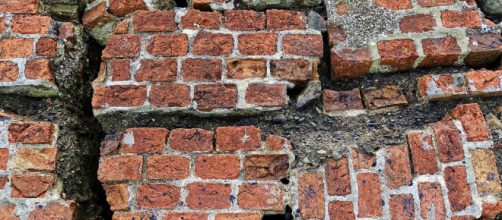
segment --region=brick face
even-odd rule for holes
[[[323,41],[321,35],[308,35],[292,34],[290,35],[285,35],[283,38],[283,49],[286,54],[296,55],[309,56],[323,56]]]
[[[461,166],[449,166],[444,169],[444,176],[446,184],[448,191],[448,196],[451,206],[452,211],[459,211],[463,210],[472,204],[472,200],[471,191],[469,186],[467,182],[467,176],[466,172],[465,167]]]
[[[187,54],[188,50],[188,38],[186,34],[174,34],[172,35],[156,35],[152,36],[151,43],[149,44],[147,49],[149,53],[155,56],[181,56]]]
[[[267,155],[249,155],[245,156],[243,166],[243,170],[245,174],[245,179],[264,180],[279,180],[286,177],[289,170],[289,159],[288,155],[284,154],[271,154]]]
[[[52,23],[52,19],[50,17],[46,16],[28,16],[18,15],[13,17],[11,24],[12,31],[15,33],[24,34],[48,34],[49,32],[49,27],[50,27]]]
[[[146,86],[125,86],[96,87],[93,95],[92,106],[95,108],[102,108],[105,106],[138,106],[143,105],[146,100]]]
[[[362,218],[365,217],[378,217],[382,215],[382,206],[381,185],[378,175],[374,173],[362,173],[357,175],[358,193],[359,198],[358,203],[359,210],[358,217]]]
[[[166,138],[168,133],[167,129],[161,128],[131,128],[127,129],[122,141],[122,146],[121,151],[127,153],[145,153],[149,152],[154,153],[160,153],[164,150],[164,145],[166,142]]]
[[[415,173],[422,174],[435,174],[438,170],[438,166],[436,160],[435,151],[432,139],[432,135],[426,134],[423,132],[414,132],[408,134],[408,142],[412,157],[413,165],[413,169]]]
[[[436,219],[442,219],[446,217],[445,204],[444,206],[443,196],[441,191],[441,187],[439,183],[429,182],[423,182],[418,184],[418,188],[420,203],[420,216],[425,219],[429,217],[433,217]],[[433,209],[428,207],[434,207]]]
[[[441,121],[443,122],[438,122],[433,125],[434,131],[436,138],[436,142],[439,154],[439,160],[442,162],[449,162],[458,161],[464,159],[464,153],[462,148],[463,144],[461,142],[460,134],[454,125],[453,121]]]
[[[134,32],[167,32],[167,31],[171,32],[177,30],[177,27],[174,21],[174,17],[175,15],[174,11],[170,10],[171,11],[139,11],[134,14],[133,19]]]
[[[102,59],[121,58],[131,58],[138,57],[140,52],[140,36],[136,35],[112,35],[109,39],[106,48],[102,51]]]
[[[181,27],[187,29],[217,29],[220,27],[221,23],[222,17],[221,13],[217,12],[206,12],[195,10],[189,10],[186,15],[181,18]]]
[[[231,189],[230,185],[226,184],[206,183],[193,183],[188,185],[188,189],[189,193],[187,199],[186,199],[188,207],[195,209],[225,209],[230,207],[231,203],[230,199]]]
[[[224,55],[232,53],[233,47],[233,39],[232,35],[228,34],[220,34],[204,33],[200,33],[195,36],[193,46],[192,53],[200,55]]]
[[[273,33],[255,33],[253,34],[242,34],[238,36],[238,49],[241,54],[250,55],[272,55],[277,52],[277,48],[276,44],[277,40],[277,34]]]
[[[175,179],[183,179],[189,176],[189,172],[190,160],[186,158],[178,156],[159,156],[155,155],[155,156],[148,157],[147,162],[147,171],[146,175],[148,179],[166,179],[170,180]]]
[[[16,81],[17,77],[18,79],[19,69],[17,65],[18,64],[8,61],[1,61],[0,64],[0,70],[2,73],[0,76],[0,81],[5,82],[11,82]]]
[[[364,48],[362,49],[345,49],[332,53],[331,60],[332,68],[331,79],[337,81],[341,79],[354,78],[363,76],[368,73],[373,62],[371,57],[370,50]]]
[[[418,14],[414,15],[404,16],[400,23],[400,28],[401,32],[405,33],[422,32],[426,32],[434,30],[436,26],[436,22],[433,16],[431,15],[422,14]]]
[[[53,135],[54,129],[52,124],[43,122],[38,123],[28,122],[25,123],[21,122],[15,122],[10,124],[8,130],[9,130],[8,139],[10,143],[35,144],[51,144],[53,140]]]
[[[344,220],[355,219],[354,207],[353,206],[352,202],[340,201],[333,201],[328,203],[329,216],[331,220]]]
[[[325,170],[325,175],[327,187],[327,191],[329,195],[339,196],[343,196],[352,193],[350,182],[350,174],[349,170],[348,159],[345,157],[338,160],[330,160],[327,164]]]
[[[194,58],[190,58],[182,61],[182,75],[184,80],[189,81],[217,81],[221,80],[222,68],[222,63],[220,59],[206,59]]]
[[[483,141],[488,139],[488,127],[484,118],[483,112],[481,110],[478,104],[474,103],[470,103],[472,104],[467,104],[459,105],[452,110],[452,116],[460,120],[467,136],[467,141]]]
[[[153,106],[164,107],[186,107],[190,105],[190,90],[189,86],[182,84],[168,84],[164,85],[152,85],[149,101]]]
[[[12,176],[11,183],[12,184],[11,195],[12,198],[40,198],[44,197],[47,191],[52,185],[54,183],[54,179],[52,175],[36,174],[16,174]]]
[[[285,105],[287,102],[286,85],[280,85],[260,83],[252,83],[254,84],[249,84],[246,90],[246,95],[245,99],[248,104],[254,104],[260,106],[272,107],[279,106],[279,107]]]
[[[298,182],[300,214],[302,218],[308,219],[311,218],[323,218],[325,214],[324,205],[324,189],[322,177],[320,174],[314,173],[303,173],[298,176]]]
[[[257,59],[232,59],[227,61],[227,69],[228,67],[227,77],[231,79],[236,79],[257,78],[264,78],[266,74],[267,69],[265,60]]]
[[[480,29],[481,27],[481,21],[478,13],[476,10],[458,11],[444,10],[446,11],[441,12],[441,16],[442,22],[444,27],[449,28],[464,27],[469,28]]]
[[[0,58],[19,58],[28,57],[33,55],[33,41],[32,39],[22,38],[2,38],[4,39],[0,39]]]
[[[12,0],[10,1],[5,1],[0,4],[0,12],[5,13],[13,13],[18,14],[16,13],[23,14],[25,13],[30,14],[34,14],[38,12],[39,3],[38,0]]]
[[[176,206],[180,198],[180,189],[177,187],[170,184],[156,184],[144,183],[138,187],[136,197],[136,201],[137,205],[141,208],[167,208],[165,209],[173,208]]]
[[[411,0],[396,0],[398,1],[392,0],[376,0],[375,3],[378,6],[383,7],[389,9],[396,10],[411,9],[412,7],[412,5]]]
[[[261,148],[261,130],[255,127],[245,126],[240,127],[220,127],[216,129],[216,148],[219,150],[233,151],[234,150],[255,150]]]
[[[378,51],[381,57],[381,65],[387,65],[391,67],[396,68],[400,71],[411,70],[415,62],[418,57],[415,44],[413,40],[407,39],[401,40],[395,40],[381,41],[377,43]]]
[[[280,60],[272,60],[270,64],[272,76],[282,80],[286,80],[298,83],[305,83],[313,78],[312,65],[309,60],[301,59],[284,59]]]
[[[403,146],[397,146],[393,147],[388,147],[385,158],[385,171],[387,183],[387,186],[392,189],[398,188],[402,186],[410,185],[412,179],[411,172],[410,163],[408,155],[408,148]]]
[[[299,12],[290,11],[282,10],[275,10],[267,10],[266,14],[267,16],[267,28],[270,30],[298,30],[305,29],[306,25],[306,18],[304,14]]]
[[[209,111],[215,109],[231,109],[235,107],[237,103],[237,87],[233,84],[217,84],[215,85],[201,85],[195,86],[195,95],[194,99],[197,104],[197,108],[203,111]]]
[[[413,196],[412,194],[394,194],[396,195],[391,195],[390,198],[389,204],[391,216],[392,219],[407,219],[411,220],[415,219],[414,201]]]
[[[147,7],[143,0],[126,0],[128,1],[122,0],[110,0],[109,4],[110,10],[114,15],[121,17],[125,16],[125,15],[138,10],[145,10],[148,8]]]
[[[265,22],[266,18],[264,13],[262,13],[250,10],[229,10],[224,12],[225,22],[225,27],[231,30],[243,30],[241,31],[248,30],[261,30],[265,29]]]
[[[196,158],[195,163],[196,164],[195,169],[195,174],[199,177],[205,179],[235,179],[239,176],[240,172],[240,159],[235,155],[201,155]]]
[[[177,68],[177,63],[175,59],[150,60],[141,60],[141,65],[140,69],[136,73],[134,78],[138,81],[148,81],[167,82],[176,80]]]
[[[281,190],[277,184],[244,184],[239,187],[238,196],[238,200],[237,202],[240,208],[248,209],[269,210],[282,211],[283,207],[283,200]]]
[[[176,150],[185,152],[196,151],[209,151],[213,149],[213,132],[201,129],[175,129],[171,131],[169,139],[169,144],[170,148]]]
[[[461,53],[461,49],[458,45],[456,39],[452,37],[445,37],[447,38],[427,39],[422,40],[422,46],[426,57],[419,66],[424,67],[447,66],[453,65],[457,60]]]
[[[98,178],[101,182],[112,181],[116,181],[139,180],[141,177],[141,169],[143,162],[143,158],[140,156],[116,156],[112,157],[107,157],[101,160],[98,172]]]

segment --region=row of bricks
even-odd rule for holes
[[[76,206],[75,202],[65,201],[52,201],[46,204],[39,204],[33,207],[28,207],[26,205],[21,205],[17,206],[14,204],[0,204],[0,219],[13,220],[26,219],[30,220],[59,219],[69,220],[74,219],[76,211],[75,212]],[[29,211],[28,213],[18,214],[17,209],[27,210],[27,207]]]
[[[397,10],[405,10],[412,9],[413,7],[412,0],[375,0],[375,5],[383,7],[388,9]],[[457,2],[465,2],[469,5],[476,5],[476,2],[473,0],[443,0],[439,1],[433,0],[417,0],[416,2],[417,6],[423,7],[426,8],[442,6],[448,6],[453,5]]]
[[[51,61],[46,59],[33,59],[27,61],[23,64],[19,64],[9,61],[0,61],[0,71],[3,75],[0,75],[0,82],[14,82],[20,80],[21,75],[19,70],[24,68],[24,78],[30,80],[45,80],[53,82],[54,80],[52,73],[51,65]]]

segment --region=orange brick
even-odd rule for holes
[[[240,127],[218,127],[216,130],[216,146],[218,150],[232,151],[237,150],[258,150],[261,146],[261,130],[255,127],[249,126],[244,126]]]
[[[17,64],[13,62],[7,61],[0,61],[0,72],[2,73],[0,76],[0,81],[5,82],[12,82],[17,80],[19,72],[18,73],[19,70]]]
[[[181,24],[180,24],[183,29],[219,29],[221,25],[222,16],[220,12],[205,12],[197,10],[189,10],[188,11],[181,19]]]
[[[325,170],[325,175],[327,187],[327,191],[329,195],[336,196],[342,196],[350,194],[352,192],[350,182],[350,176],[348,160],[346,157],[336,160],[328,160]]]
[[[6,170],[7,168],[9,156],[9,149],[7,148],[0,148],[0,170]],[[0,188],[4,188],[2,187],[4,186],[0,187]]]
[[[123,156],[116,156],[101,158],[99,163],[98,176],[99,181],[103,182],[112,181],[126,181],[141,180],[141,170],[143,162],[143,158],[141,156],[129,155],[125,155]]]
[[[324,208],[324,191],[323,180],[321,175],[316,173],[303,173],[298,176],[298,190],[299,196],[300,216],[305,219],[314,218],[323,219],[325,211]]]
[[[457,11],[453,11],[447,10],[441,12],[441,19],[444,27],[449,28],[454,28],[461,27],[479,29],[481,28],[481,20],[477,11],[478,10]]]
[[[254,154],[252,155],[246,155],[244,159],[243,168],[245,174],[245,179],[260,180],[279,180],[286,177],[289,171],[289,159],[288,155],[284,154]]]
[[[215,56],[224,55],[228,55],[232,53],[233,47],[233,36],[230,34],[220,34],[216,33],[200,32],[194,38],[192,49],[192,53],[198,55],[211,55]]]
[[[330,220],[347,220],[356,219],[352,202],[348,201],[330,201],[328,205],[328,210],[330,218]]]
[[[222,63],[220,59],[212,59],[192,58],[188,58],[182,61],[182,76],[185,81],[220,81],[222,73]]]
[[[284,36],[282,41],[283,47],[284,52],[287,54],[305,56],[311,56],[322,57],[323,53],[323,42],[322,35],[308,34],[289,34]]]
[[[411,0],[376,0],[375,3],[378,6],[383,7],[388,9],[397,10],[411,9],[412,7],[412,5]]]
[[[425,7],[430,7],[443,6],[452,5],[456,2],[453,0],[418,0],[417,2],[420,6]]]
[[[426,134],[423,132],[412,132],[407,135],[409,147],[411,151],[411,153],[413,164],[414,172],[420,174],[434,174],[438,172],[438,166],[436,160],[435,152],[433,143],[432,139],[432,135]]]
[[[105,48],[102,53],[102,59],[121,58],[134,58],[139,56],[140,52],[140,40],[141,40],[139,35],[112,35],[109,39]]]
[[[165,179],[170,180],[179,179],[183,179],[188,177],[190,172],[190,160],[191,159],[179,156],[158,155],[154,155],[147,158],[147,164],[146,177],[149,179]]]
[[[54,81],[53,75],[52,74],[52,70],[50,61],[46,59],[40,59],[36,60],[30,60],[26,62],[25,67],[25,77],[28,79],[45,80],[50,81]]]
[[[238,48],[240,53],[244,55],[274,55],[277,51],[277,34],[273,33],[252,33],[248,34],[240,34],[238,37]]]
[[[31,122],[12,122],[9,126],[9,133],[8,137],[9,143],[32,144],[52,144],[53,139],[53,135],[54,129],[53,124],[44,122],[37,122],[39,123]]]
[[[433,31],[436,26],[436,22],[433,16],[432,15],[424,14],[416,14],[414,15],[404,16],[400,23],[400,29],[402,33],[419,32],[424,32]]]
[[[167,107],[186,107],[190,105],[190,89],[188,85],[182,84],[165,84],[163,85],[152,85],[150,93],[149,101],[152,106]]]
[[[372,173],[362,173],[357,175],[358,193],[358,206],[359,210],[358,217],[362,218],[369,217],[380,217],[383,213],[382,208],[383,204],[382,203],[381,186],[378,174]]]
[[[282,192],[279,186],[276,184],[258,183],[260,184],[243,184],[239,186],[238,194],[237,198],[239,198],[237,202],[240,208],[248,209],[283,211],[283,203]]]
[[[115,107],[121,106],[124,107],[139,106],[143,105],[146,100],[146,86],[125,85],[121,86],[117,85],[118,86],[100,87],[96,87],[94,90],[92,103],[93,109],[102,108],[106,106]]]
[[[180,188],[170,184],[162,184],[144,183],[138,187],[136,197],[136,202],[139,208],[143,208],[170,209],[174,208],[178,203],[180,199],[181,192]]]
[[[394,219],[401,219],[405,220],[407,219],[411,220],[415,219],[414,201],[413,196],[412,194],[395,194],[390,196],[389,206],[390,208],[391,218]]]
[[[230,195],[231,197],[231,187],[229,184],[207,183],[190,183],[187,187],[189,193],[186,199],[187,205],[189,208],[196,209],[225,209],[230,208],[231,204]]]
[[[22,58],[29,57],[33,55],[33,39],[21,38],[2,38],[4,39],[0,39],[0,58]]]
[[[148,59],[144,59],[140,61],[141,65],[140,69],[136,72],[135,77],[136,81],[147,81],[164,82],[168,82],[175,81],[177,76],[177,61],[174,59],[166,59],[158,60]]]
[[[462,144],[459,131],[456,128],[453,121],[441,121],[433,124],[434,132],[436,139],[437,146],[438,148],[439,158],[441,162],[449,162],[458,161],[464,159],[463,144]]]
[[[256,83],[252,83],[248,85],[246,90],[245,101],[249,104],[266,107],[281,107],[287,104],[288,100],[287,95],[287,88],[285,84],[278,84]]]
[[[381,41],[377,43],[378,51],[381,57],[381,65],[386,65],[395,68],[399,71],[404,71],[412,69],[415,61],[418,57],[415,44],[412,39],[401,39],[397,40],[391,40]]]
[[[155,56],[181,56],[187,54],[188,50],[188,36],[185,34],[174,34],[170,35],[153,35],[150,43],[147,48],[147,51],[151,54]]]
[[[195,160],[195,174],[199,177],[203,179],[235,179],[239,177],[240,173],[240,160],[238,155],[228,154],[216,154],[212,155],[198,155]]]
[[[464,166],[449,166],[444,169],[444,177],[447,189],[448,189],[448,196],[450,203],[452,211],[456,212],[463,210],[473,203],[472,202],[471,190],[467,182],[467,176],[466,171]]]
[[[452,37],[445,37],[447,38],[423,39],[422,41],[422,45],[425,56],[424,60],[421,62],[420,67],[425,67],[430,68],[428,67],[447,66],[452,66],[458,59],[461,53],[461,49],[458,45],[456,39]]]
[[[146,152],[155,153],[162,153],[167,139],[168,130],[164,128],[128,128],[126,132],[121,143],[121,152],[128,153],[148,153]]]
[[[408,153],[408,148],[403,146],[396,146],[392,147],[386,147],[385,164],[385,169],[387,184],[388,187],[392,189],[396,189],[402,186],[406,186],[411,184],[411,180],[412,180],[410,164]]]
[[[46,193],[53,184],[54,183],[54,179],[52,175],[38,174],[13,174],[12,177],[12,181],[11,198],[40,198],[44,197]]]
[[[110,63],[110,67],[112,79],[114,81],[121,81],[130,80],[131,75],[130,71],[130,67],[131,61],[129,60],[111,60]]]
[[[38,0],[9,0],[5,1],[0,2],[0,13],[6,13],[23,14],[27,13],[28,14],[35,14],[38,12],[39,2]]]
[[[227,62],[227,77],[231,79],[235,79],[258,78],[265,78],[267,69],[266,65],[266,61],[261,59],[228,59]]]
[[[55,39],[51,38],[43,37],[45,38],[41,38],[37,41],[36,48],[36,54],[40,56],[53,57],[55,57],[57,54],[57,43]]]
[[[116,184],[114,185],[103,185],[103,187],[106,193],[106,197],[107,201],[110,205],[110,209],[113,210],[127,210],[129,207],[128,201],[129,197],[128,185],[126,184]]]
[[[110,10],[113,14],[119,17],[122,17],[128,14],[138,10],[147,10],[147,6],[143,0],[110,0],[109,4]]]
[[[451,112],[453,117],[459,119],[461,122],[467,137],[467,141],[481,141],[488,140],[489,136],[488,135],[488,127],[484,118],[483,112],[481,111],[480,106],[476,103],[472,103],[470,104],[462,104],[455,107]]]
[[[266,18],[264,13],[251,10],[228,10],[224,12],[225,22],[225,27],[231,30],[251,31],[254,30],[261,30],[265,29],[265,22]]]
[[[213,149],[213,132],[201,129],[183,129],[179,128],[181,129],[176,129],[172,130],[169,139],[169,145],[171,149],[184,152],[199,151],[209,151]]]
[[[23,149],[18,149],[17,153],[13,156],[12,161],[14,165],[13,169],[17,170],[34,171],[54,171],[56,163],[56,158],[57,148],[47,148],[37,149],[21,148]]]
[[[162,219],[165,220],[204,220],[208,218],[208,214],[207,213],[193,212],[167,212],[166,214],[165,212]]]
[[[373,62],[370,52],[369,48],[363,48],[359,49],[344,49],[331,53],[331,79],[335,81],[351,78],[357,78],[365,75],[368,73]]]

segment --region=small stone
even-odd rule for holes
[[[323,32],[327,31],[327,23],[323,16],[320,15],[316,12],[311,10],[308,14],[308,26],[309,28],[317,30]]]
[[[305,106],[321,96],[321,82],[318,80],[314,80],[309,82],[305,88],[298,97],[297,99],[296,108],[301,108]]]

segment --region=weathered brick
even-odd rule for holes
[[[261,220],[262,218],[260,214],[258,213],[219,213],[215,215],[215,220]]]
[[[168,180],[183,179],[188,177],[190,172],[190,160],[191,159],[179,156],[159,155],[154,155],[147,158],[147,164],[146,177],[149,179],[166,179]]]
[[[480,108],[480,106],[476,103],[472,103],[468,104],[463,104],[459,105],[452,109],[451,113],[453,117],[459,119],[461,122],[467,137],[467,141],[481,141],[488,140],[489,137],[488,132],[488,127],[484,118],[483,113]]]
[[[29,57],[33,55],[33,39],[23,38],[2,38],[4,39],[0,39],[0,58],[22,58]]]
[[[197,105],[197,109],[204,111],[210,111],[214,109],[231,109],[236,107],[237,101],[237,90],[236,85],[232,84],[215,84],[213,85],[196,85],[195,90],[194,99]]]
[[[383,204],[382,203],[381,186],[378,174],[374,173],[362,173],[357,175],[358,193],[358,218],[369,217],[377,217],[381,216],[383,212],[382,209]]]
[[[121,152],[128,153],[162,153],[167,139],[168,130],[164,128],[130,128],[126,130],[121,143]]]
[[[260,154],[256,155],[246,155],[244,159],[243,167],[245,179],[260,180],[279,180],[286,177],[288,173],[289,169],[289,159],[288,155],[284,154],[270,154],[264,155]]]
[[[216,130],[216,148],[219,150],[231,151],[238,150],[258,150],[261,146],[261,130],[255,127],[249,126],[243,126],[239,127],[218,127]]]
[[[472,216],[454,216],[450,219],[453,220],[475,220],[476,218]]]
[[[222,4],[231,2],[228,0],[194,0],[190,2],[192,8],[200,10],[212,10],[211,8],[213,4],[221,6]],[[190,3],[189,6],[190,8]]]
[[[328,35],[328,43],[330,47],[331,47],[341,42],[344,42],[346,39],[347,38],[341,26],[328,25],[327,27]]]
[[[220,81],[222,72],[222,61],[219,59],[211,59],[193,58],[189,58],[182,61],[182,75],[184,80],[189,81]]]
[[[105,48],[102,53],[102,59],[121,58],[134,58],[139,56],[141,47],[140,44],[140,40],[141,40],[139,35],[132,35],[126,34],[128,35],[112,35],[109,39]]]
[[[345,157],[338,160],[329,160],[326,165],[325,170],[325,175],[327,187],[327,191],[329,195],[336,196],[342,196],[350,194],[352,192],[350,182],[350,174],[348,161],[349,160]]]
[[[90,28],[100,27],[108,23],[113,21],[113,16],[107,12],[106,2],[102,2],[90,9],[85,11],[82,18],[82,22],[85,27]]]
[[[23,14],[27,13],[28,14],[36,14],[38,11],[39,1],[37,0],[6,0],[1,2],[0,3],[0,13],[6,13]]]
[[[114,107],[115,106],[131,107],[132,106],[139,106],[143,105],[146,100],[146,86],[125,85],[121,86],[117,85],[118,86],[100,87],[96,87],[94,90],[92,104],[93,108],[101,108],[110,106]]]
[[[440,99],[452,99],[464,96],[467,94],[467,88],[465,84],[465,80],[463,74],[448,74],[434,75],[428,74],[430,75],[425,75],[418,78],[417,86],[418,88],[420,97],[429,99],[433,100]]]
[[[19,216],[14,213],[15,209],[16,209],[16,205],[12,204],[3,204],[1,205],[0,206],[0,217],[1,219],[12,220],[18,220],[20,219]]]
[[[174,34],[170,35],[153,35],[150,43],[147,48],[147,51],[151,54],[155,56],[181,56],[187,54],[188,50],[188,38],[186,34]]]
[[[199,220],[208,219],[208,215],[207,213],[193,212],[167,212],[166,214],[165,212],[162,219],[165,220]]]
[[[414,15],[404,16],[400,23],[400,29],[402,33],[424,32],[433,31],[436,26],[436,22],[433,16],[432,15],[424,14],[416,14]]]
[[[477,11],[477,10],[456,11],[446,10],[441,12],[441,18],[443,26],[447,28],[454,28],[461,27],[479,29],[481,28],[481,20]]]
[[[41,122],[37,123],[27,122],[12,122],[9,126],[9,133],[8,137],[9,143],[34,144],[51,144],[53,140],[53,136],[54,128],[51,123]]]
[[[75,210],[76,208],[76,204],[72,202],[68,202],[67,204],[57,203],[53,202],[53,203],[46,204],[45,206],[41,205],[37,206],[36,207],[28,216],[28,220],[49,219],[74,219]]]
[[[439,158],[440,162],[450,162],[462,160],[464,159],[463,145],[460,136],[460,132],[456,128],[453,121],[441,121],[434,124],[433,125],[436,142],[438,150]]]
[[[277,51],[277,33],[252,33],[250,34],[240,34],[238,37],[238,48],[240,53],[246,55],[274,55]]]
[[[131,24],[131,20],[133,20],[129,18],[129,19],[122,20],[116,27],[113,33],[113,34],[117,35],[124,34],[128,34]]]
[[[300,216],[305,219],[314,218],[323,219],[325,214],[324,205],[324,192],[323,179],[321,175],[316,173],[301,173],[298,177],[298,190],[299,196]]]
[[[251,10],[229,10],[224,12],[225,22],[225,27],[231,30],[250,31],[257,30],[261,30],[265,29],[265,15],[264,13]]]
[[[8,181],[9,183],[9,176],[7,175],[0,175],[0,190],[3,190],[5,186],[7,183]],[[2,153],[0,150],[0,154]],[[0,207],[0,211],[1,213],[1,209]]]
[[[111,60],[110,63],[111,76],[113,81],[121,81],[130,80],[131,75],[130,70],[131,61],[129,60]]]
[[[469,88],[471,94],[490,95],[495,95],[502,94],[502,86],[501,82],[502,74],[502,70],[500,71],[479,70],[477,71],[470,71],[466,73],[466,78]]]
[[[291,149],[292,147],[292,142],[287,139],[283,137],[276,135],[269,135],[266,140],[267,149],[270,150],[274,150]]]
[[[468,48],[469,46],[469,52],[465,59],[464,58],[464,63],[469,66],[478,67],[485,66],[493,63],[497,61],[499,56],[502,52],[502,39],[499,34],[489,33],[484,34],[474,35],[468,35],[469,39]]]
[[[284,36],[282,41],[283,47],[284,52],[287,54],[305,56],[311,56],[322,57],[323,53],[323,42],[322,35],[310,34],[289,34]]]
[[[411,184],[412,177],[409,158],[408,153],[408,148],[403,146],[395,146],[386,148],[385,163],[385,171],[387,183],[387,186],[392,189],[396,189],[402,186],[406,186]]]
[[[188,10],[188,12],[181,19],[181,27],[184,29],[219,29],[221,25],[221,18],[222,16],[220,12],[205,12],[197,10]]]
[[[445,207],[442,193],[440,184],[435,182],[422,182],[418,184],[418,193],[420,201],[420,217],[423,219],[433,218],[436,219],[446,219]]]
[[[147,219],[153,216],[155,217],[155,215],[147,213],[148,212],[142,211],[138,211],[136,212],[114,212],[113,217],[112,215],[112,220],[129,220],[136,219],[140,220]]]
[[[58,29],[58,36],[60,39],[73,40],[74,40],[76,36],[75,31],[75,26],[73,23],[69,22],[65,22],[61,23]]]
[[[45,194],[53,184],[54,180],[52,175],[36,174],[12,174],[11,197],[14,198],[39,198],[44,197]]]
[[[270,64],[271,72],[272,76],[282,80],[286,80],[297,83],[305,83],[313,78],[313,74],[312,65],[310,61],[303,59],[282,59],[278,60],[272,60]]]
[[[285,84],[277,84],[257,83],[253,83],[248,85],[246,92],[245,99],[248,104],[251,104],[264,107],[280,107],[286,105],[288,101],[287,94],[287,88]]]
[[[330,201],[328,204],[328,208],[329,216],[330,220],[347,220],[356,219],[352,202],[348,201]]]
[[[148,183],[144,183],[138,187],[136,197],[136,202],[139,208],[144,208],[171,209],[175,207],[178,203],[181,196],[181,192],[180,188],[170,184],[160,184]]]
[[[406,71],[412,69],[414,65],[415,61],[418,57],[415,43],[410,39],[400,39],[396,40],[391,40],[379,41],[377,44],[378,51],[380,55],[381,59],[380,64],[389,66],[395,68],[399,71]]]
[[[502,191],[502,187],[499,176],[496,163],[496,158],[493,150],[487,149],[479,149],[471,151],[471,159],[474,170],[477,188],[477,192],[484,194],[492,194],[494,195],[499,193]]]
[[[360,150],[353,150],[352,153],[353,160],[353,165],[355,170],[365,169],[369,169],[376,166],[376,157],[377,156],[368,154],[358,151]]]
[[[189,208],[196,209],[223,209],[230,208],[231,204],[231,198],[230,200],[231,192],[231,187],[229,184],[209,183],[192,183],[187,186],[189,194],[186,199],[187,205]]]
[[[212,155],[198,155],[195,160],[195,175],[203,179],[237,179],[240,174],[240,160],[238,155],[228,154],[216,154]]]
[[[295,11],[281,10],[270,9],[266,11],[267,21],[267,28],[270,30],[301,30],[306,28],[306,21],[307,19],[304,13]]]
[[[170,107],[184,107],[189,106],[191,101],[190,96],[190,89],[188,85],[182,84],[166,84],[164,85],[152,85],[150,93],[149,101],[152,106],[165,107],[165,106]]]
[[[233,49],[233,36],[230,34],[220,34],[216,33],[200,32],[195,36],[192,48],[192,53],[198,55],[214,55],[214,56],[231,54]]]
[[[424,132],[420,131],[421,132],[411,132],[407,135],[409,147],[411,151],[411,153],[413,164],[413,169],[415,173],[420,174],[434,174],[438,172],[438,165],[436,159],[434,147],[432,139],[432,135],[428,134]]]
[[[38,39],[36,46],[36,54],[40,56],[53,57],[55,57],[57,54],[57,43],[55,39],[46,37],[45,37]]]
[[[370,52],[369,48],[353,49],[349,49],[347,48],[331,53],[331,69],[332,67],[331,76],[332,80],[337,81],[342,79],[353,78],[357,78],[365,75],[368,73],[373,62]]]
[[[121,156],[115,156],[107,157],[100,159],[100,162],[98,172],[98,177],[99,181],[103,182],[112,181],[119,181],[140,180],[141,176],[141,170],[143,162],[143,158],[141,156],[129,155],[125,155]]]
[[[449,166],[444,169],[444,177],[447,189],[448,189],[448,196],[450,203],[452,211],[456,212],[463,210],[472,204],[472,200],[471,191],[466,179],[467,177],[466,171],[464,166]]]
[[[456,39],[452,37],[447,37],[443,38],[431,38],[422,40],[422,45],[425,56],[424,60],[421,62],[420,67],[431,68],[429,67],[446,66],[452,66],[458,59],[461,53],[461,49],[458,45]]]
[[[133,19],[133,25],[135,33],[142,32],[172,32],[178,30],[175,21],[174,22],[175,12],[172,10],[164,11],[160,11],[156,10],[157,11],[139,11],[134,14]]]
[[[375,2],[376,6],[383,7],[388,9],[397,10],[411,9],[412,7],[412,5],[411,0],[376,0]]]
[[[398,85],[387,85],[380,88],[369,88],[363,91],[363,96],[366,107],[370,109],[377,109],[408,104],[407,99]]]
[[[338,111],[349,110],[364,109],[359,89],[356,88],[350,91],[335,91],[327,89],[323,90],[323,105],[326,112]]]
[[[35,60],[30,60],[26,62],[25,67],[25,77],[28,79],[45,80],[49,81],[53,81],[52,70],[50,61],[46,59],[39,59]]]
[[[162,82],[169,81],[175,81],[177,76],[177,62],[175,59],[171,59],[167,58],[169,59],[155,60],[145,59],[141,60],[141,64],[140,68],[136,73],[134,78],[138,81],[158,81]]]
[[[5,20],[7,20],[3,17],[1,18],[0,19],[0,33],[4,33],[6,29],[6,24]]]
[[[266,210],[283,211],[283,197],[282,192],[278,184],[258,183],[256,184],[243,184],[239,186],[237,200],[239,207],[245,209]]]
[[[265,78],[267,69],[266,65],[266,61],[262,59],[228,59],[227,62],[227,77],[230,79],[236,79],[259,78]]]
[[[0,81],[3,82],[11,82],[16,81],[18,77],[19,71],[17,64],[13,62],[7,61],[0,61],[0,72],[2,73],[0,76]]]
[[[415,219],[414,201],[413,196],[412,194],[395,194],[390,196],[390,200],[389,203],[391,218],[394,219],[403,219],[403,220],[407,219],[411,220]]]
[[[201,129],[184,129],[180,128],[172,130],[169,139],[169,147],[174,150],[185,152],[200,151],[209,151],[213,149],[213,132]]]
[[[33,171],[54,171],[56,163],[56,158],[57,148],[43,148],[39,149],[21,148],[23,149],[18,149],[16,154],[11,158],[11,163],[13,163],[12,169],[16,170]]]
[[[496,219],[497,216],[500,216],[500,213],[502,213],[502,201],[496,201],[498,202],[490,203],[486,203],[486,202],[482,204],[482,216],[483,218],[492,219]]]
[[[417,2],[420,6],[425,7],[431,7],[442,6],[453,5],[455,2],[455,0],[418,0]]]
[[[126,184],[116,184],[114,185],[103,185],[103,187],[106,193],[106,197],[107,201],[110,205],[110,209],[113,210],[127,210],[129,207],[128,201],[129,197],[128,185]]]
[[[147,7],[143,0],[110,0],[109,3],[110,11],[115,15],[119,17],[122,17],[128,14],[138,10],[147,10]]]
[[[0,170],[6,170],[8,166],[9,153],[9,149],[7,148],[0,148]],[[4,188],[2,187],[0,187],[0,188]]]

